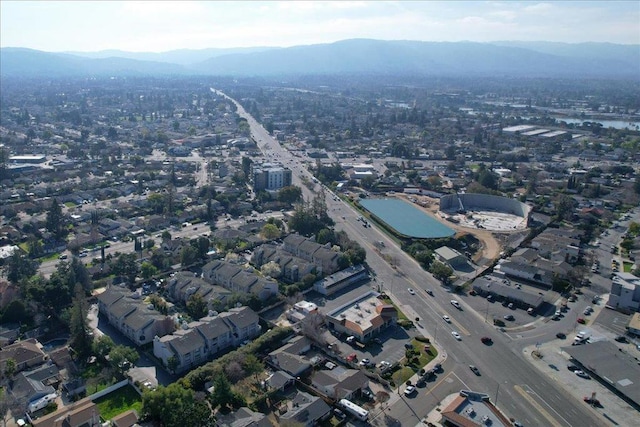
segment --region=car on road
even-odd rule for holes
[[[453,298],[450,302],[452,306],[453,305],[456,308],[460,310],[461,310],[461,307],[458,301],[454,299]]]
[[[585,379],[590,379],[590,376],[588,374],[581,370],[577,370],[573,372],[578,376]]]
[[[562,339],[566,339],[566,334],[562,333],[563,332],[558,332],[556,335],[557,338]]]
[[[476,375],[479,376],[481,375],[479,370],[476,366],[472,365],[469,365],[470,370]]]
[[[451,323],[451,320],[449,316],[447,315],[443,315],[442,317],[445,322],[450,323]]]
[[[408,288],[408,291],[411,295],[415,295],[415,291],[411,288]]]
[[[432,290],[431,289],[427,289],[425,290],[428,295],[432,296],[434,295]]]
[[[416,390],[415,386],[411,385],[410,385],[406,387],[404,391],[405,396],[409,396],[413,395],[416,391]]]
[[[489,345],[493,343],[492,339],[490,337],[486,337],[486,336],[481,338],[481,342],[487,345]]]
[[[459,341],[461,341],[461,336],[458,332],[454,331],[451,332],[451,333],[454,338]]]
[[[505,315],[503,318],[508,321],[514,321],[515,319],[515,317],[513,315],[509,314],[510,315]]]
[[[577,366],[570,364],[567,367],[567,369],[573,372],[577,371],[580,369]]]

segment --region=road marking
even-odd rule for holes
[[[521,387],[515,384],[514,389],[520,394],[545,418],[549,421],[551,426],[558,427],[562,427],[562,424],[558,423],[554,417],[539,404],[535,400],[529,393],[531,392],[526,391]],[[536,394],[532,390],[531,393]]]

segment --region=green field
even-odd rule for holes
[[[127,385],[94,401],[99,408],[100,416],[105,420],[110,420],[115,416],[130,409],[134,409],[140,414],[142,407],[142,401],[141,397],[135,389],[131,386]]]

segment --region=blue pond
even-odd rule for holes
[[[439,222],[409,203],[398,199],[366,199],[360,201],[360,204],[374,215],[386,223],[400,234],[416,238],[440,238],[453,236],[455,231]]]

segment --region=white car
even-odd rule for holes
[[[408,288],[408,291],[411,295],[415,295],[415,291],[411,288]]]
[[[461,307],[458,301],[456,300],[451,300],[450,303],[455,307],[458,309],[461,309]]]
[[[414,386],[410,385],[406,387],[404,393],[407,396],[411,396],[416,390],[416,388]]]
[[[585,379],[589,379],[590,378],[588,374],[581,370],[577,370],[573,372],[578,376]]]
[[[450,323],[451,323],[451,320],[449,316],[447,315],[443,315],[442,317],[445,322]]]
[[[461,341],[461,337],[459,333],[455,331],[452,331],[451,333],[456,340]]]

